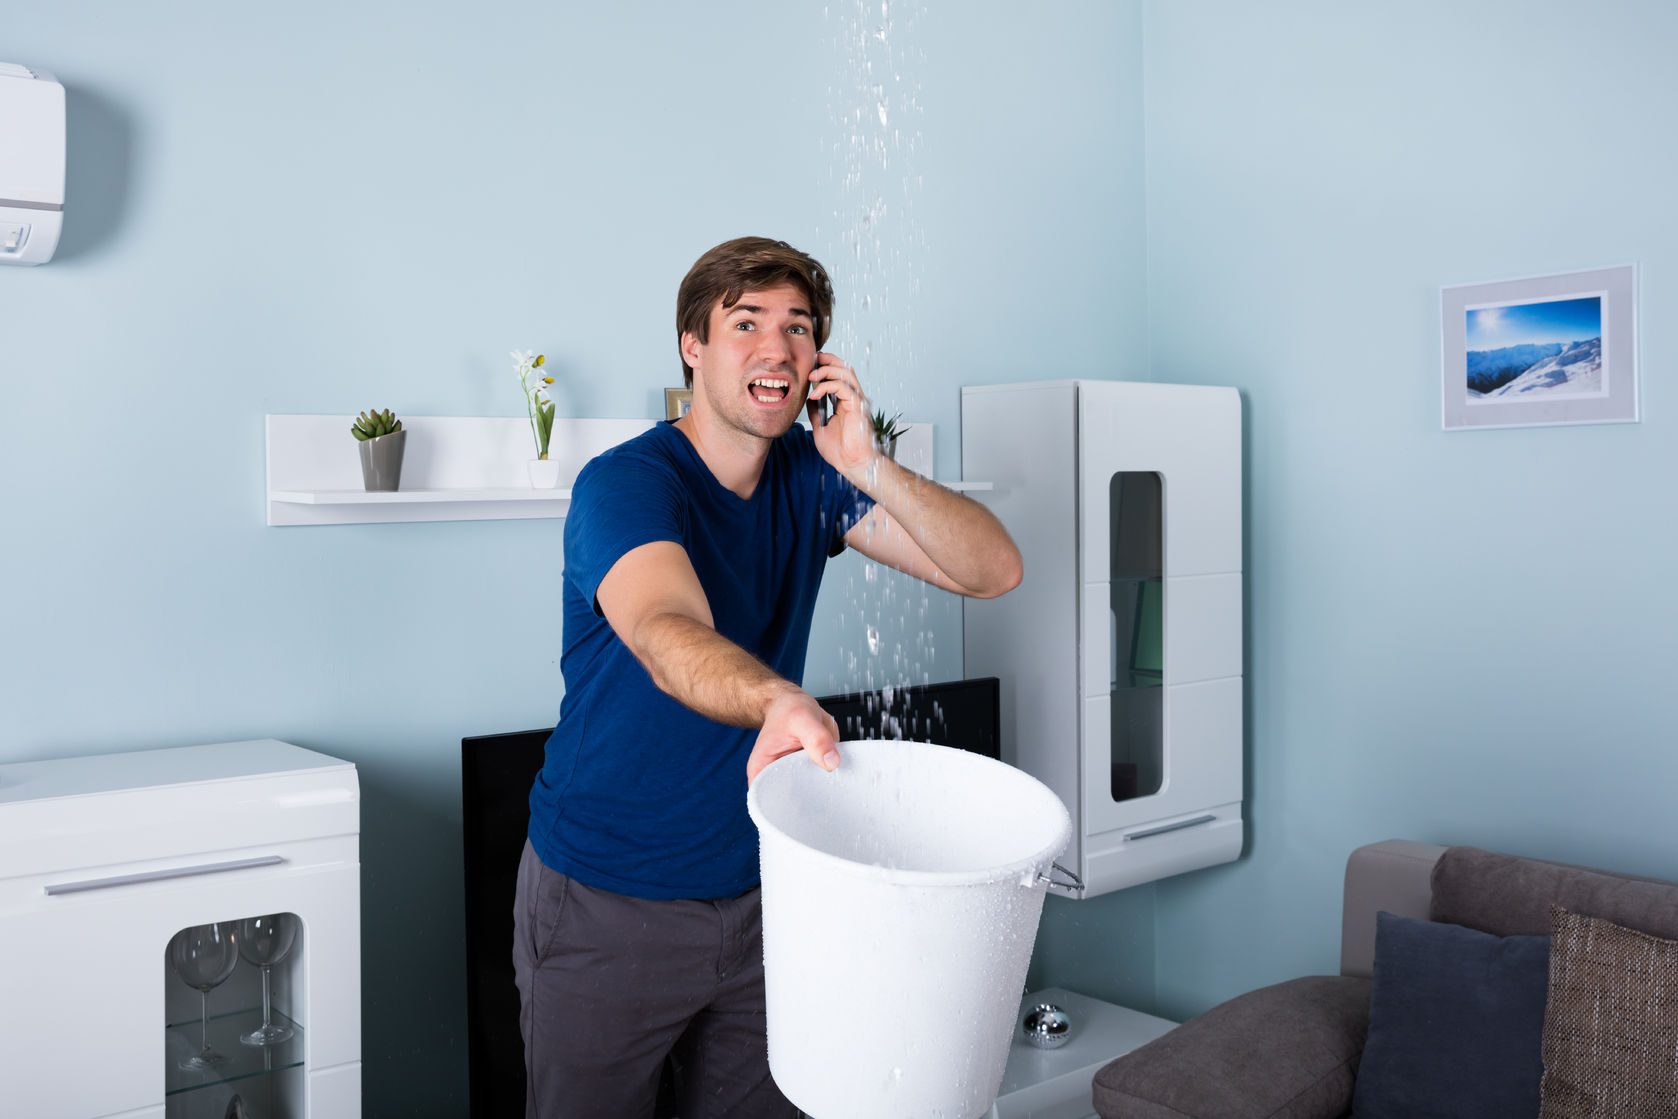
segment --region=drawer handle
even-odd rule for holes
[[[1215,814],[1207,814],[1185,820],[1128,833],[1124,836],[1127,841],[1146,838],[1168,833],[1212,822],[1218,818]]]
[[[277,854],[259,857],[171,868],[100,878],[44,885],[44,891],[49,897],[117,886],[187,877],[280,864],[286,860]]]

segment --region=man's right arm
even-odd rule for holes
[[[829,771],[837,766],[837,725],[802,688],[783,678],[743,648],[717,633],[705,593],[684,550],[672,541],[655,541],[632,549],[615,562],[598,584],[596,600],[604,618],[662,691],[714,722],[761,730],[748,765],[748,780],[777,757],[802,749]]]

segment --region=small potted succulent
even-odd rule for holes
[[[549,447],[555,414],[555,404],[548,391],[555,379],[542,370],[545,363],[545,355],[524,351],[512,351],[516,373],[524,395],[537,457],[526,464],[532,488],[554,488],[559,482],[559,463],[549,459]]]
[[[373,409],[359,414],[349,429],[358,443],[365,490],[372,492],[393,492],[399,489],[400,478],[406,433],[401,422],[388,410]]]
[[[882,408],[872,412],[871,420],[875,442],[886,456],[894,461],[897,439],[907,431],[907,425],[900,424],[901,412],[888,417]]]

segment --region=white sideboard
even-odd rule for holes
[[[6,1114],[43,1119],[216,1119],[241,1113],[249,1119],[356,1119],[360,1114],[359,786],[354,765],[276,740],[258,740],[0,765],[0,1077]],[[172,937],[186,927],[290,913],[300,930],[289,954],[272,968],[274,1018],[296,1027],[292,1040],[269,1048],[242,1044],[239,1036],[261,1021],[260,971],[246,960],[207,996],[210,1043],[226,1060],[206,1073],[180,1069],[200,1047],[200,994],[171,970],[166,951]]]
[[[1066,1044],[1048,1051],[1031,1046],[1017,1027],[997,1100],[983,1119],[1097,1119],[1093,1109],[1093,1079],[1103,1065],[1172,1031],[1177,1023],[1060,988],[1047,988],[1025,995],[1015,1022],[1020,1025],[1035,1006],[1046,1003],[1060,1008],[1070,1016],[1072,1027]]]

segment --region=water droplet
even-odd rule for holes
[[[871,655],[878,655],[880,647],[880,634],[878,628],[872,624],[867,627],[866,635],[869,651]]]

